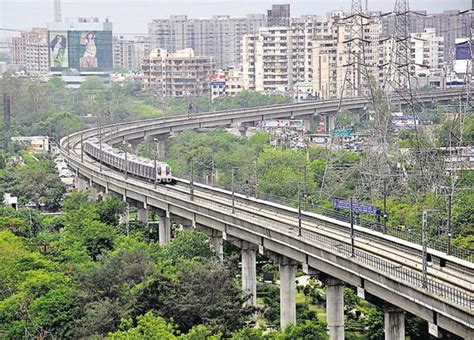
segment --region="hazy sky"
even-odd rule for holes
[[[272,3],[291,3],[291,15],[316,14],[321,15],[331,10],[339,9],[350,10],[351,0],[289,0],[285,1],[247,0],[172,0],[82,0],[62,0],[62,8],[63,18],[74,16],[94,16],[103,18],[108,17],[114,22],[114,33],[147,33],[147,23],[154,18],[166,18],[173,14],[186,14],[190,17],[207,17],[219,14],[235,16],[243,16],[248,13],[265,13]],[[45,27],[47,23],[53,20],[54,0],[0,0],[0,28],[28,29],[34,26]],[[448,9],[470,9],[472,0],[410,0],[411,10],[426,10],[430,12],[437,12]],[[393,9],[395,0],[368,0],[369,9],[374,10],[389,11]]]

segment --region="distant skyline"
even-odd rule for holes
[[[89,17],[110,18],[114,25],[114,34],[147,34],[147,24],[154,18],[167,18],[171,15],[176,14],[187,15],[192,18],[201,17],[209,17],[213,15],[229,15],[233,17],[240,17],[249,14],[262,14],[274,4],[279,3],[291,3],[291,16],[308,15],[314,14],[323,15],[332,10],[350,10],[351,0],[318,0],[312,1],[304,0],[282,1],[257,1],[245,0],[241,1],[223,0],[201,0],[197,1],[185,0],[128,0],[124,1],[112,0],[82,0],[78,1],[62,0],[62,17]],[[54,0],[0,0],[0,28],[28,30],[32,27],[46,27],[47,23],[54,21]],[[440,12],[444,10],[463,10],[471,8],[472,0],[412,0],[409,7],[413,10],[426,10],[431,13]],[[368,0],[369,10],[392,11],[395,1],[377,0],[373,1]]]

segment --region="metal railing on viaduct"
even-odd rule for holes
[[[358,294],[368,299],[376,297],[376,301],[385,301],[385,339],[405,339],[404,310],[428,320],[431,334],[435,334],[444,329],[467,339],[474,339],[474,263],[433,249],[428,249],[432,262],[424,272],[421,261],[422,248],[418,244],[360,226],[356,226],[351,238],[349,223],[311,212],[302,212],[286,206],[237,194],[217,188],[177,178],[177,186],[159,185],[121,173],[98,163],[83,153],[81,143],[88,138],[99,136],[96,128],[66,136],[60,143],[62,154],[76,173],[79,190],[89,188],[95,198],[98,192],[117,195],[138,208],[138,219],[148,222],[148,213],[151,208],[159,215],[159,238],[161,243],[169,243],[171,220],[176,221],[186,227],[194,227],[208,234],[218,254],[222,254],[223,240],[228,240],[242,249],[242,290],[251,296],[248,303],[256,305],[256,254],[257,250],[280,264],[280,291],[281,327],[296,321],[296,291],[295,282],[296,266],[302,265],[304,272],[318,275],[327,285],[327,322],[331,339],[344,339],[344,312],[343,289],[344,283],[357,287]],[[184,130],[249,123],[263,120],[296,117],[308,119],[316,113],[331,114],[338,109],[338,100],[324,101],[263,107],[153,119],[110,125],[102,128],[101,135],[104,142],[114,145],[127,141],[133,145],[145,138],[152,138],[160,143],[171,134]],[[460,97],[461,93],[454,91],[424,93],[418,100],[425,102],[448,101]],[[368,107],[367,99],[355,98],[344,101],[341,110],[362,110]]]

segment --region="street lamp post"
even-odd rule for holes
[[[301,183],[298,183],[298,236],[301,236],[302,234],[302,221],[301,204]]]
[[[127,150],[125,150],[125,158],[124,163],[125,179],[129,178],[128,177],[128,165],[127,154]]]
[[[451,228],[452,208],[452,193],[450,193],[448,197],[448,211],[447,224],[447,228],[446,233],[447,231],[447,243],[446,254],[449,255],[451,251]]]
[[[422,272],[423,278],[422,283],[422,287],[425,288],[427,287],[427,247],[428,241],[427,237],[428,221],[428,212],[427,210],[423,210],[422,221]]]
[[[191,160],[191,165],[190,163],[191,168],[191,172],[190,189],[190,197],[191,201],[194,201],[194,160]]]
[[[81,130],[81,147],[80,151],[81,163],[83,163],[84,154],[83,151],[84,147],[83,142],[83,133]]]
[[[303,189],[304,205],[304,210],[308,209],[307,208],[307,169],[306,164],[303,169],[304,169],[304,185]]]
[[[350,233],[351,251],[351,256],[354,257],[355,255],[355,241],[354,224],[353,205],[353,199],[351,196],[350,201]]]
[[[235,186],[234,188],[235,180],[235,167],[232,167],[231,172],[231,181],[232,199],[232,214],[236,213],[235,212]]]
[[[154,157],[154,187],[156,190],[157,186],[157,152],[155,148]]]
[[[258,155],[256,156],[255,165],[255,198],[258,199]]]
[[[99,125],[99,150],[100,148],[99,156],[100,172],[102,172],[102,127],[103,126]]]
[[[383,233],[386,234],[387,232],[387,182],[385,178],[383,181],[384,192],[383,193]]]

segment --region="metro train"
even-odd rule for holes
[[[100,141],[96,138],[90,138],[84,142],[84,152],[96,160],[99,161],[108,166],[135,176],[159,183],[169,183],[171,184],[175,182],[172,176],[171,167],[166,163],[156,161],[156,174],[155,171],[155,162],[152,160],[134,155],[115,148],[105,143],[100,144]]]

